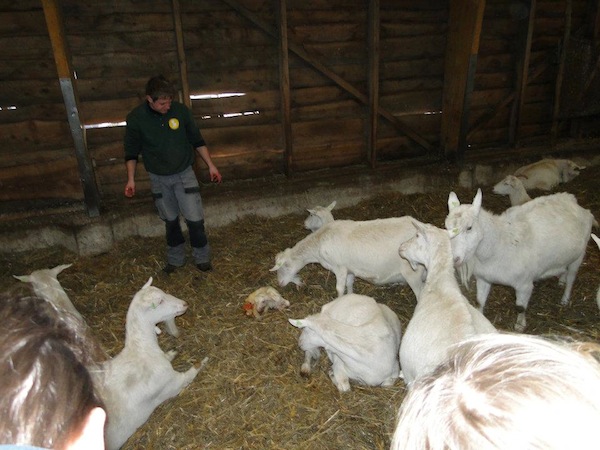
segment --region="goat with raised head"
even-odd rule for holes
[[[564,193],[538,197],[522,205],[509,208],[500,215],[492,214],[481,207],[482,194],[479,188],[472,204],[461,205],[455,193],[451,192],[448,199],[449,213],[445,221],[445,227],[450,232],[455,264],[459,269],[463,282],[466,286],[472,274],[476,279],[478,303],[482,312],[493,283],[514,287],[516,292],[517,318],[515,327],[516,331],[523,331],[526,325],[525,313],[532,293],[535,281],[559,275],[560,283],[566,285],[561,301],[562,306],[568,304],[576,275],[584,256],[592,225],[595,220],[590,211],[581,207],[573,195]]]
[[[312,232],[317,230],[327,223],[334,221],[334,218],[331,212],[336,205],[336,201],[333,201],[329,206],[325,207],[321,206],[317,206],[311,209],[307,209],[309,216],[305,219],[304,223],[304,227]]]
[[[208,358],[184,372],[175,371],[171,363],[177,352],[171,351],[165,353],[159,346],[155,330],[156,324],[183,314],[188,308],[187,303],[153,286],[151,277],[147,282],[134,296],[127,313],[125,343],[124,347],[119,354],[104,363],[95,375],[101,395],[107,409],[108,423],[105,432],[107,450],[119,449],[139,427],[144,424],[158,405],[177,395],[193,380],[203,367]]]
[[[340,392],[350,391],[350,380],[369,386],[391,386],[399,376],[398,352],[401,338],[401,324],[396,314],[387,306],[376,302],[373,298],[356,294],[349,294],[338,298],[323,306],[320,313],[309,316],[303,319],[288,319],[292,325],[303,330],[299,338],[299,346],[305,353],[305,359],[300,372],[304,376],[310,375],[314,361],[318,360],[321,347],[325,350],[332,365],[329,376]]]
[[[398,253],[416,269],[418,265],[425,266],[427,273],[425,283],[417,300],[415,311],[406,328],[400,348],[400,362],[404,379],[408,386],[416,379],[428,373],[445,360],[451,347],[466,338],[479,334],[496,332],[495,328],[485,316],[470,304],[463,294],[456,279],[449,233],[432,225],[413,221],[418,234],[400,245]]]
[[[525,203],[531,200],[531,198],[525,188],[521,179],[513,175],[508,175],[493,187],[493,192],[496,194],[509,196],[511,206],[517,206]]]

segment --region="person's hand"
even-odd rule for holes
[[[129,198],[133,197],[135,194],[135,184],[131,183],[127,183],[127,184],[125,187],[124,195]]]
[[[212,182],[221,183],[222,179],[222,177],[219,171],[215,168],[216,169],[210,170],[210,179]]]

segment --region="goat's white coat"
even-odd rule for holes
[[[506,177],[496,184],[493,188],[493,192],[500,195],[508,195],[512,206],[517,206],[525,203],[531,200],[531,198],[525,188],[521,179],[513,175],[507,175]]]
[[[305,353],[305,359],[300,372],[306,376],[310,374],[313,362],[319,358],[321,347],[325,350],[332,365],[329,377],[341,393],[350,390],[350,380],[369,386],[391,386],[399,376],[398,354],[401,338],[401,324],[396,314],[387,306],[376,302],[373,298],[356,294],[349,294],[338,298],[323,306],[320,313],[309,316],[304,319],[288,319],[291,324],[303,330],[299,338],[299,346]]]
[[[411,222],[412,218],[408,216],[393,218],[364,221],[336,220],[325,225],[316,231],[308,235],[294,246],[277,254],[275,264],[270,270],[277,271],[279,285],[283,287],[292,282],[298,285],[302,284],[297,272],[310,263],[317,263],[336,274],[336,289],[338,297],[345,293],[352,293],[354,280],[357,277],[376,285],[382,285],[394,283],[407,283],[418,297],[424,278],[422,267],[415,271],[398,254],[397,249],[400,243],[415,235],[415,230]]]
[[[57,309],[68,312],[82,321],[84,320],[80,313],[75,307],[57,278],[62,271],[70,267],[73,264],[63,264],[50,269],[42,269],[31,272],[29,275],[12,275],[17,279],[23,282],[31,283],[35,293],[39,297],[45,299],[54,305]]]
[[[570,181],[580,174],[578,172],[586,167],[580,166],[570,160],[562,159],[553,159],[547,158],[519,168],[513,174],[521,179],[526,190],[535,189],[546,190],[550,190],[560,183],[565,183]]]
[[[424,265],[427,270],[427,278],[419,296],[414,313],[405,331],[400,348],[400,362],[404,379],[408,386],[416,379],[430,372],[447,358],[449,348],[466,338],[479,334],[496,332],[495,328],[487,318],[469,303],[462,293],[455,276],[449,232],[428,224],[416,222],[417,235],[400,245],[399,254],[413,265]]]
[[[311,209],[307,209],[309,216],[305,219],[304,223],[304,227],[312,232],[317,230],[327,223],[334,221],[333,213],[331,212],[336,205],[336,201],[333,201],[329,206],[325,207],[321,206],[317,206]]]
[[[594,234],[592,232],[591,236],[594,241],[597,245],[600,250],[600,238]],[[597,292],[596,301],[599,308],[600,310],[600,286]]]
[[[99,371],[94,373],[101,397],[107,409],[108,420],[105,432],[107,450],[119,449],[137,429],[144,424],[158,405],[180,393],[196,376],[205,364],[206,357],[199,366],[193,366],[185,372],[176,372],[170,363],[176,354],[175,350],[165,353],[159,346],[155,330],[156,324],[184,313],[187,309],[187,303],[151,285],[151,279],[135,294],[128,310],[126,321],[126,333],[124,349],[116,356],[103,364]]]
[[[493,283],[514,287],[516,294],[516,304],[519,311],[515,327],[516,331],[523,331],[526,324],[525,314],[535,281],[560,275],[560,282],[566,286],[560,304],[568,304],[576,274],[583,259],[594,219],[590,211],[580,207],[572,194],[562,193],[538,197],[522,205],[509,208],[500,215],[495,215],[481,208],[482,194],[480,188],[471,205],[461,205],[455,193],[451,192],[448,199],[449,213],[445,222],[446,229],[451,232],[451,242],[456,265],[460,267],[462,280],[466,285],[472,273],[476,278],[478,303],[482,312]]]

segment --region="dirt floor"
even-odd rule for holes
[[[401,379],[391,388],[365,387],[353,384],[351,392],[340,394],[326,375],[330,364],[324,354],[311,379],[302,378],[298,372],[304,356],[296,344],[300,332],[288,323],[288,318],[300,318],[316,312],[335,296],[335,277],[318,265],[309,265],[299,273],[306,285],[278,288],[275,273],[269,271],[278,252],[293,245],[308,233],[302,226],[305,215],[293,214],[275,218],[249,217],[226,226],[208,230],[213,252],[214,272],[202,274],[190,263],[169,277],[159,273],[165,259],[163,238],[130,238],[120,242],[108,253],[86,259],[56,247],[38,252],[0,255],[0,290],[12,289],[20,283],[12,277],[65,263],[74,263],[59,276],[61,283],[108,353],[114,356],[123,346],[125,315],[132,296],[152,276],[156,286],[190,303],[189,311],[176,320],[183,334],[178,339],[162,334],[158,340],[164,349],[176,349],[180,352],[173,362],[176,370],[184,370],[208,356],[208,364],[189,387],[177,397],[164,403],[125,445],[124,449],[292,449],[384,449],[389,447],[397,410],[406,392]],[[555,278],[537,282],[529,307],[527,333],[571,336],[577,339],[598,340],[599,311],[595,300],[599,282],[600,251],[590,239],[586,257],[579,271],[570,305],[561,308],[559,302],[562,292]],[[359,220],[405,215],[442,227],[447,211],[447,192],[408,195],[394,194],[377,196],[354,207],[333,210],[335,217]],[[357,280],[354,292],[368,295],[389,306],[397,313],[405,329],[417,301],[408,286],[376,286]],[[261,321],[243,315],[242,304],[247,295],[259,287],[275,286],[291,304],[289,310],[268,312]],[[494,285],[485,313],[500,330],[512,330],[516,317],[513,289]],[[600,166],[587,169],[575,180],[556,190],[573,192],[581,204],[600,219],[600,195],[596,192]],[[486,186],[483,197],[483,207],[498,214],[509,205],[508,198],[495,195]],[[456,189],[461,202],[470,203],[475,191]],[[465,294],[473,300],[476,292],[472,289]]]

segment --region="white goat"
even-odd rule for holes
[[[35,293],[39,297],[45,299],[54,305],[58,309],[62,311],[66,311],[85,323],[85,321],[73,304],[62,286],[58,280],[57,276],[64,270],[70,267],[73,264],[63,264],[50,269],[42,269],[31,272],[29,275],[12,275],[17,279],[23,282],[31,283]]]
[[[199,366],[193,366],[185,372],[176,372],[170,363],[176,355],[176,351],[163,352],[159,346],[155,330],[156,324],[184,313],[187,309],[187,303],[151,285],[151,279],[136,293],[129,307],[126,320],[126,333],[124,349],[116,356],[102,364],[101,370],[95,373],[99,391],[107,409],[108,422],[105,432],[107,450],[119,449],[135,431],[147,420],[158,405],[180,393],[196,376],[209,358],[205,358]]]
[[[512,206],[517,206],[525,203],[531,200],[531,199],[526,190],[521,179],[513,175],[507,175],[506,177],[496,184],[493,188],[493,192],[500,195],[508,195]]]
[[[416,307],[403,336],[399,356],[404,379],[408,386],[417,378],[428,373],[447,358],[449,348],[466,338],[479,334],[496,332],[495,328],[483,314],[471,305],[464,296],[456,279],[449,233],[432,225],[414,221],[417,235],[400,245],[399,254],[415,268],[422,264],[427,270],[427,278],[418,298]]]
[[[600,250],[600,238],[594,234],[592,232],[591,236],[594,241],[597,245]],[[596,298],[597,304],[600,310],[600,287],[599,287]]]
[[[579,175],[579,170],[585,169],[585,166],[580,166],[570,160],[562,159],[543,159],[535,163],[518,168],[513,174],[521,179],[526,190],[535,189],[546,190],[550,190],[560,183],[565,183],[570,181]]]
[[[493,283],[515,288],[518,315],[515,327],[516,331],[523,331],[526,324],[525,314],[535,281],[560,275],[560,283],[566,285],[560,304],[568,304],[574,281],[579,267],[584,257],[594,219],[590,211],[580,207],[572,194],[562,193],[538,197],[522,205],[510,208],[500,215],[495,215],[481,208],[482,194],[479,188],[472,205],[461,205],[455,193],[451,192],[448,199],[449,213],[445,222],[446,229],[451,232],[451,242],[456,266],[460,266],[462,280],[465,286],[473,273],[476,278],[478,303],[482,312]]]
[[[399,376],[398,352],[401,339],[401,324],[396,314],[387,306],[376,302],[373,298],[356,294],[349,294],[338,298],[323,306],[320,313],[308,316],[304,319],[288,319],[292,325],[303,330],[299,338],[299,346],[305,353],[305,360],[301,367],[301,375],[310,376],[313,362],[319,359],[321,347],[325,350],[332,365],[329,376],[340,392],[350,391],[350,380],[369,386],[391,386]]]
[[[328,207],[317,206],[312,209],[307,209],[309,216],[305,219],[304,223],[304,227],[312,232],[317,230],[327,223],[334,221],[334,218],[331,212],[336,205],[336,201],[333,201]]]
[[[271,271],[277,271],[279,285],[283,287],[292,282],[298,285],[303,285],[297,273],[309,263],[318,263],[336,275],[336,289],[338,297],[345,293],[352,293],[355,276],[376,285],[395,283],[407,283],[418,297],[424,278],[423,270],[414,271],[407,262],[400,258],[397,251],[398,245],[415,234],[415,230],[411,222],[412,218],[408,216],[396,218],[378,219],[365,221],[337,220],[326,224],[297,243],[293,248],[289,248],[277,254],[275,264]]]

